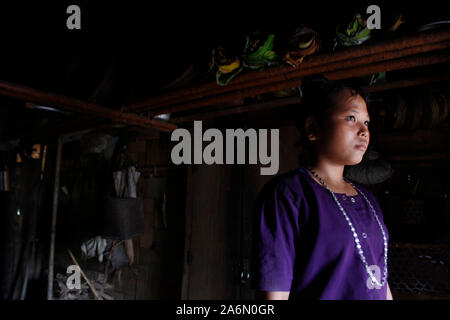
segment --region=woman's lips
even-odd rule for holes
[[[365,151],[367,147],[367,145],[363,144],[360,144],[356,145],[356,148],[359,150]]]

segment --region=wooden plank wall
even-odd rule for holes
[[[156,299],[166,297],[189,299],[251,299],[255,296],[248,282],[242,283],[240,279],[240,273],[245,270],[251,256],[252,226],[252,211],[254,202],[263,185],[274,176],[260,176],[260,165],[192,165],[181,175],[176,174],[169,178],[145,178],[145,234],[136,240],[136,264],[144,269],[142,279],[136,281],[134,290],[136,299]],[[203,132],[208,128],[269,128],[280,128],[279,174],[298,168],[299,162],[298,149],[294,146],[300,138],[299,133],[289,117],[289,108],[278,108],[207,121],[203,121]],[[425,153],[435,150],[448,150],[448,127],[444,129],[421,130],[373,135],[375,147],[384,155],[420,152]],[[145,165],[170,163],[170,136],[167,135],[148,140],[144,155],[138,152],[137,159],[145,159]],[[159,228],[158,201],[163,190],[174,190],[168,193],[170,203],[176,204],[172,216],[175,227],[164,230]]]
[[[272,176],[261,176],[259,170],[259,165],[198,165],[192,167],[187,182],[188,192],[186,222],[185,265],[183,277],[182,298],[187,299],[251,299],[255,296],[248,283],[241,283],[239,276],[251,256],[252,222],[252,211],[254,202],[262,187]],[[298,168],[299,162],[298,150],[294,145],[301,138],[292,121],[288,119],[288,107],[270,111],[250,113],[233,118],[224,118],[220,121],[203,122],[203,130],[209,127],[222,128],[280,128],[280,166],[278,174]],[[383,158],[389,161],[391,157],[400,155],[429,154],[433,152],[440,152],[448,154],[448,124],[441,127],[429,130],[420,129],[395,132],[372,132],[372,143]],[[408,161],[390,161],[395,168],[400,164],[409,167]],[[391,212],[386,208],[385,216],[388,222]],[[422,165],[434,163],[427,161],[414,161]],[[439,180],[439,176],[428,170],[427,172]],[[373,192],[384,186],[376,185]],[[442,182],[437,188],[442,192]],[[397,169],[397,176],[402,173]],[[444,166],[448,171],[448,163]],[[412,171],[417,172],[413,165]]]
[[[192,166],[187,183],[189,189],[187,202],[185,264],[185,271],[183,279],[183,299],[252,299],[254,294],[250,287],[249,282],[242,283],[240,279],[240,273],[248,268],[251,255],[252,225],[252,211],[254,202],[263,185],[274,176],[260,176],[260,165],[239,165],[198,165]],[[294,145],[299,140],[299,134],[296,128],[291,124],[280,129],[280,166],[278,174],[294,169],[298,166],[298,151]],[[271,128],[281,128],[279,123],[263,123],[258,115],[253,114],[254,119],[247,115],[221,124],[217,122],[203,123],[205,131],[207,127],[224,128],[243,128],[250,127]],[[266,114],[264,118],[269,119]]]
[[[155,175],[151,169],[154,166],[170,166],[170,134],[157,133],[152,135],[140,135],[127,145],[132,159],[142,173],[138,187],[144,201],[144,234],[133,239],[135,262],[130,268],[123,268],[120,283],[115,279],[116,289],[124,293],[123,298],[140,300],[149,299],[179,299],[181,295],[181,282],[183,262],[185,216],[185,200],[186,180],[185,169],[181,168]],[[162,208],[163,194],[166,194],[166,226],[163,222]]]

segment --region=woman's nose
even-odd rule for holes
[[[358,134],[366,137],[369,135],[369,131],[368,127],[364,124],[363,123],[360,127]]]

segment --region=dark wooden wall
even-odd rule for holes
[[[138,187],[141,194],[144,199],[144,235],[133,238],[135,261],[133,265],[122,269],[121,281],[114,279],[115,290],[124,294],[116,298],[143,300],[150,299],[179,299],[181,295],[181,285],[183,262],[185,215],[186,181],[186,171],[184,167],[170,168],[170,145],[166,142],[170,140],[170,135],[154,133],[139,134],[128,143],[128,150],[131,158],[137,166],[137,170],[142,172]],[[166,202],[166,218],[162,210],[164,195]]]
[[[252,211],[254,202],[262,187],[272,176],[260,176],[260,165],[199,165],[175,166],[171,163],[170,154],[174,143],[170,142],[170,134],[138,131],[128,144],[130,155],[142,173],[139,188],[144,199],[145,219],[145,231],[143,235],[133,239],[135,251],[135,262],[132,266],[123,268],[120,283],[115,280],[116,289],[121,293],[117,298],[135,299],[254,299],[254,294],[248,281],[242,281],[241,273],[249,272],[252,235]],[[386,182],[371,187],[381,203],[391,237],[390,264],[394,281],[391,287],[395,296],[402,298],[428,298],[445,297],[445,287],[439,289],[430,282],[422,287],[404,288],[412,282],[394,271],[401,265],[415,265],[410,256],[433,256],[446,248],[450,242],[450,226],[449,183],[450,178],[448,120],[438,128],[424,128],[397,130],[374,127],[372,142],[382,158],[389,161],[395,170],[394,176]],[[223,133],[226,128],[279,128],[279,174],[298,168],[299,164],[299,149],[294,145],[301,139],[290,113],[294,105],[203,121],[203,132],[208,128],[220,128]],[[412,175],[414,182],[420,177],[421,183],[415,197],[427,200],[427,209],[421,213],[430,218],[426,224],[411,224],[404,221],[403,201],[410,199],[408,175]],[[408,275],[416,275],[434,270],[432,265],[425,265],[420,260],[421,266],[409,271]],[[167,227],[163,224],[162,201],[165,193],[167,202]],[[448,274],[436,269],[435,273],[448,280]],[[376,96],[383,103],[386,95],[381,93]],[[376,106],[372,109],[374,122],[378,111]],[[399,90],[399,94],[408,95],[408,90]],[[428,281],[428,277],[413,280]]]
[[[369,186],[379,199],[391,237],[390,264],[392,271],[392,290],[395,297],[408,299],[428,299],[449,297],[450,274],[444,270],[435,269],[436,265],[423,263],[420,257],[428,256],[432,260],[448,266],[449,233],[450,227],[449,185],[450,175],[448,119],[437,128],[423,128],[395,130],[373,127],[372,143],[382,158],[390,162],[395,171],[392,178],[378,185]],[[251,299],[255,296],[248,282],[240,282],[240,273],[245,270],[251,256],[252,220],[253,203],[262,187],[272,176],[259,175],[259,165],[194,165],[188,170],[187,185],[185,259],[182,290],[182,299]],[[280,166],[278,174],[297,168],[299,164],[299,151],[294,145],[301,138],[289,116],[288,107],[251,113],[232,118],[203,123],[204,129],[208,127],[225,128],[280,128]],[[427,215],[426,224],[409,224],[402,218],[405,214],[402,201],[409,197],[407,175],[413,175],[414,182],[422,176],[421,188],[414,197],[427,199],[429,204],[423,214]],[[398,91],[393,94],[408,95],[415,90],[417,94],[426,95],[429,89],[412,88]],[[380,92],[372,97],[386,103],[389,95]],[[372,120],[377,121],[378,110],[376,104],[371,111]],[[405,274],[398,274],[398,266],[411,266]],[[438,87],[440,92],[448,92],[448,87]],[[440,280],[433,280],[432,273],[439,274]]]
[[[189,169],[187,185],[189,189],[186,205],[187,213],[186,217],[185,272],[183,276],[183,299],[253,299],[254,293],[250,288],[249,281],[241,281],[241,273],[250,272],[250,267],[252,232],[252,214],[253,204],[262,186],[274,176],[260,175],[260,165],[234,165],[194,165]],[[294,169],[298,167],[298,150],[294,145],[299,139],[299,134],[295,126],[282,124],[287,120],[281,118],[272,118],[272,123],[264,123],[260,118],[261,114],[252,114],[220,122],[204,123],[204,131],[207,127],[224,128],[250,127],[263,128],[278,128],[280,137],[279,164],[278,174]],[[263,119],[269,119],[270,112],[263,115]]]

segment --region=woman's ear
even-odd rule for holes
[[[308,117],[305,122],[305,130],[307,134],[308,138],[309,141],[313,141],[317,140],[317,138],[318,126],[316,120],[312,117]]]

